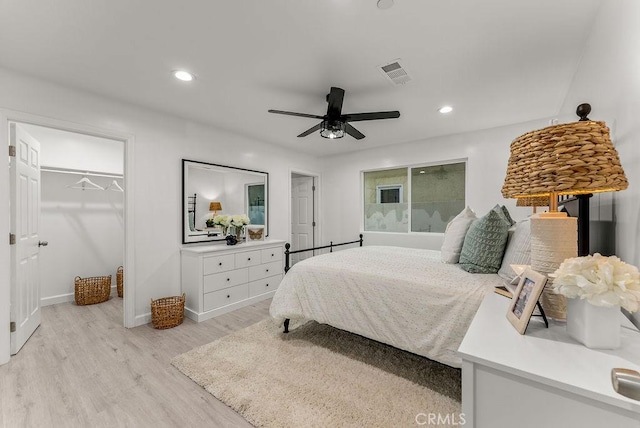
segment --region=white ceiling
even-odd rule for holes
[[[575,72],[601,0],[397,0],[391,9],[379,10],[375,0],[271,0],[213,1],[209,0],[155,1],[108,0],[20,1],[0,0],[0,66],[40,78],[187,118],[260,140],[320,156],[521,122],[557,115]],[[353,123],[367,138],[358,141],[348,136],[338,140],[322,139],[317,132],[303,139],[295,136],[318,122],[314,119],[269,114],[268,108],[324,115],[327,107],[325,97],[332,85],[346,89],[343,113],[400,110],[400,119]],[[392,86],[376,67],[401,57],[413,80],[402,86]],[[183,67],[197,74],[197,80],[187,85],[174,79],[169,72]],[[436,112],[445,103],[456,109],[447,116]]]

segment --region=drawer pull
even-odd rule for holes
[[[269,272],[269,269],[266,269],[266,272]]]
[[[250,261],[251,259],[249,256],[247,260]]]
[[[230,295],[227,295],[227,298],[230,298]]]
[[[274,257],[275,256],[272,252],[271,256]]]
[[[266,287],[269,287],[269,284],[266,284]]]
[[[219,266],[222,266],[222,262],[219,262]]]
[[[227,278],[227,282],[231,281],[230,280],[230,278]]]

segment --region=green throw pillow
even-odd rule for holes
[[[516,223],[511,216],[506,206],[502,205],[500,208],[502,213],[503,213],[507,220],[510,224],[510,226],[512,226]]]
[[[500,268],[508,236],[509,223],[505,218],[503,213],[499,213],[495,210],[492,210],[483,217],[474,221],[471,225],[466,235],[460,257],[459,264],[463,270],[473,273],[496,273]]]

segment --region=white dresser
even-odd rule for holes
[[[272,297],[282,279],[284,264],[283,257],[285,241],[277,240],[245,242],[234,246],[220,244],[203,246],[185,247],[181,249],[181,272],[182,292],[186,293],[185,315],[195,321],[199,322],[265,299]]]
[[[610,378],[611,369],[618,367],[640,371],[640,334],[621,313],[621,347],[616,350],[601,350],[589,349],[568,336],[565,323],[549,320],[549,329],[537,316],[532,319],[525,335],[520,335],[505,317],[510,299],[490,292],[484,299],[459,348],[462,359],[462,408],[468,427],[485,428],[597,427],[640,427],[640,402],[618,394],[614,391]]]

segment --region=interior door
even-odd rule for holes
[[[15,147],[15,157],[11,158],[10,174],[11,180],[11,229],[15,237],[15,244],[11,246],[11,313],[12,331],[10,336],[11,355],[16,354],[22,347],[40,324],[41,319],[40,302],[39,255],[40,242],[39,238],[40,190],[40,144],[16,123],[10,123],[10,145]]]
[[[291,240],[292,250],[311,248],[315,246],[314,233],[315,222],[314,215],[314,193],[315,189],[314,182],[314,177],[297,175],[291,177],[292,187],[292,216],[292,235]],[[293,254],[291,257],[291,265],[308,257],[314,256],[312,252]]]

